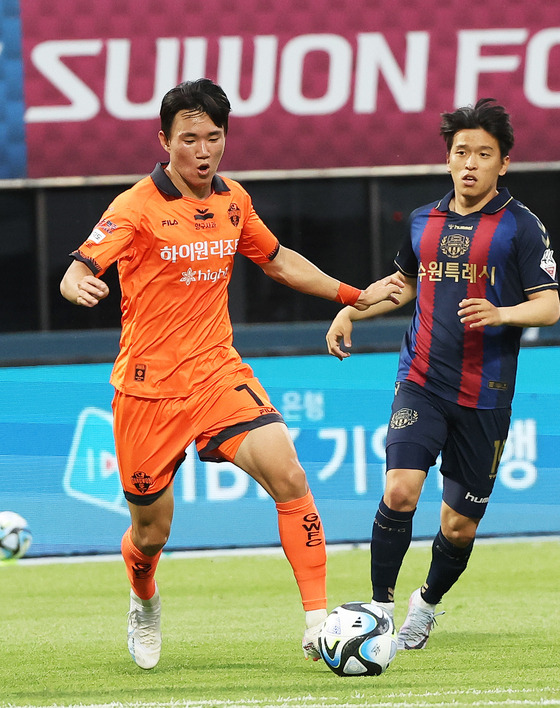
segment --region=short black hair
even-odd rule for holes
[[[502,159],[508,155],[514,144],[514,135],[509,115],[503,106],[497,104],[494,98],[483,98],[478,100],[475,106],[468,106],[459,108],[454,111],[441,114],[440,134],[444,137],[448,151],[450,152],[455,134],[461,130],[482,128],[494,137],[498,142]]]
[[[223,128],[226,135],[228,128],[228,118],[231,107],[229,100],[221,87],[207,78],[202,78],[197,80],[183,82],[167,92],[162,101],[160,112],[161,129],[168,140],[169,139],[174,118],[179,111],[187,111],[195,113],[206,113],[217,127]]]

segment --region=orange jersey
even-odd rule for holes
[[[127,394],[149,398],[185,397],[196,387],[209,384],[223,369],[249,371],[232,345],[233,335],[228,309],[228,286],[231,276],[235,254],[239,252],[259,264],[273,260],[279,249],[278,240],[255,213],[250,196],[237,182],[215,175],[211,195],[202,201],[182,196],[167,175],[162,164],[158,164],[152,174],[118,196],[108,208],[88,238],[72,256],[86,264],[96,276],[101,276],[113,262],[117,262],[122,295],[122,331],[119,351],[110,380],[115,388]]]

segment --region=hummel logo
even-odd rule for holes
[[[196,209],[198,213],[194,215],[194,219],[197,220],[207,220],[213,218],[214,218],[214,214],[208,211],[210,210],[206,209]]]

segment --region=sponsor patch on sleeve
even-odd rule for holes
[[[556,279],[556,263],[553,256],[553,249],[546,249],[541,260],[540,266],[552,279]]]
[[[107,218],[105,218],[100,220],[96,226],[97,227],[104,230],[106,233],[111,234],[118,226]]]
[[[97,228],[92,231],[87,240],[95,242],[97,244],[101,243],[106,237],[108,235],[97,229]]]

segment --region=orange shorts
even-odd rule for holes
[[[232,461],[243,439],[250,430],[274,422],[283,422],[282,416],[271,403],[265,390],[255,377],[237,370],[220,377],[218,385],[207,387],[185,398],[150,399],[127,395],[117,390],[113,399],[114,431],[116,450],[121,481],[127,501],[141,505],[148,505],[155,501],[169,485],[185,457],[185,451],[194,439],[200,460],[221,461]]]

